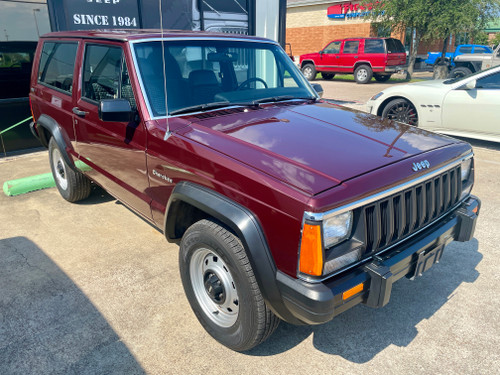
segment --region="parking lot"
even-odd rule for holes
[[[500,229],[496,215],[500,210],[500,144],[469,140],[475,148],[476,183],[473,192],[482,199],[482,209],[474,239],[468,243],[452,243],[446,248],[441,262],[415,281],[404,279],[394,284],[390,304],[378,310],[357,306],[324,325],[298,327],[282,323],[272,337],[262,345],[246,353],[236,353],[220,345],[208,335],[195,318],[184,295],[178,270],[178,247],[167,243],[162,234],[99,188],[95,188],[90,198],[78,204],[69,204],[53,188],[14,197],[0,196],[0,374],[300,374],[307,373],[374,374],[429,373],[452,374],[489,374],[498,372],[500,335],[500,278],[496,261],[499,257]],[[358,86],[354,82],[317,80],[325,90],[324,97],[358,109],[374,94],[393,83],[374,83]],[[50,172],[47,153],[42,151],[20,156],[0,159],[0,182]]]

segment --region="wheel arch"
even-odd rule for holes
[[[373,72],[373,68],[370,62],[368,61],[357,61],[353,67],[353,71],[358,68],[358,67],[362,65],[366,65],[370,67],[370,70],[371,68]]]
[[[315,68],[316,70],[317,68],[314,61],[309,59],[307,60],[303,60],[301,63],[300,67],[301,69],[307,64],[312,64]]]
[[[191,224],[204,218],[213,219],[220,223],[233,233],[241,240],[251,264],[258,284],[265,301],[275,314],[282,319],[295,324],[302,324],[290,312],[283,303],[276,279],[277,269],[259,220],[250,210],[222,195],[205,187],[189,182],[180,182],[174,188],[166,208],[164,222],[164,232],[168,241],[178,243],[185,231]]]
[[[54,119],[44,114],[38,118],[37,123],[37,130],[39,134],[41,143],[47,148],[51,137],[53,137],[60,151],[62,156],[69,167],[76,171],[77,169],[74,164],[73,159],[69,155],[67,151],[69,147],[69,142],[67,141],[67,137],[63,132],[61,127]]]

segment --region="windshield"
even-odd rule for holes
[[[165,116],[167,112],[165,102],[165,90],[167,94],[168,114],[191,112],[229,105],[253,105],[268,101],[317,98],[317,94],[312,89],[290,59],[279,46],[273,44],[228,40],[187,40],[183,41],[165,41],[163,47],[164,53],[162,58],[162,41],[153,41],[134,43],[135,55],[150,111],[153,117]]]

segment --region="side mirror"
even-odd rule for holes
[[[129,122],[132,117],[132,110],[129,101],[125,99],[104,99],[99,102],[98,111],[98,116],[101,121],[112,122]]]
[[[311,85],[313,89],[317,92],[321,99],[323,96],[323,94],[324,92],[322,87],[321,84],[313,83]]]
[[[475,80],[471,80],[473,81],[470,81],[464,85],[464,88],[467,90],[472,90],[476,88],[477,81]]]

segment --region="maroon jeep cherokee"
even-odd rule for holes
[[[92,183],[98,184],[162,231],[170,242],[180,243],[180,271],[185,292],[199,321],[214,338],[234,350],[248,350],[266,339],[275,330],[280,319],[295,324],[319,324],[360,303],[380,308],[389,302],[392,283],[405,276],[412,279],[419,276],[440,259],[445,245],[452,241],[467,241],[472,239],[480,202],[470,194],[474,177],[473,153],[470,144],[403,124],[393,123],[322,101],[278,44],[262,38],[186,32],[120,31],[50,33],[40,38],[32,75],[30,96],[34,119],[33,130],[49,150],[50,165],[60,194],[71,203],[88,197]]]
[[[316,53],[312,53],[301,55],[299,63],[304,76],[309,80],[314,80],[318,72],[321,72],[323,79],[330,80],[337,74],[354,74],[354,78],[356,82],[361,84],[368,83],[374,77],[377,81],[382,82],[389,80],[392,74],[406,69],[406,52],[400,40],[392,38],[349,38],[345,39],[332,41],[322,50]]]

